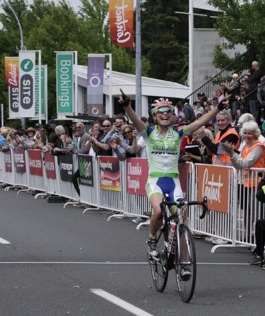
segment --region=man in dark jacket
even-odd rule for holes
[[[255,265],[261,265],[261,270],[265,270],[264,252],[265,240],[265,220],[263,219],[258,219],[255,225],[256,249],[252,252],[254,253],[254,258],[250,263],[250,264]],[[260,202],[265,203],[265,172],[262,172],[262,177],[258,186],[257,191],[256,197]]]

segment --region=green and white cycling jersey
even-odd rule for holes
[[[144,130],[140,133],[146,141],[146,155],[148,160],[149,168],[149,177],[172,177],[170,178],[178,177],[179,173],[178,167],[178,163],[180,148],[181,139],[183,135],[189,134],[187,125],[182,131],[178,131],[169,126],[167,133],[165,137],[160,134],[156,125],[154,127],[146,126]]]

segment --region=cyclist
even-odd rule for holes
[[[146,141],[146,153],[149,166],[149,174],[147,184],[147,195],[153,209],[150,221],[150,233],[148,243],[148,252],[153,258],[158,255],[156,235],[162,223],[160,204],[164,194],[168,194],[170,201],[175,201],[183,195],[179,179],[178,162],[181,138],[182,136],[191,134],[210,121],[224,106],[222,102],[215,108],[190,124],[185,126],[181,131],[175,130],[172,126],[176,120],[173,103],[167,99],[162,99],[156,100],[152,105],[152,113],[155,123],[153,127],[145,125],[132,109],[130,102],[130,98],[120,89],[121,95],[118,102],[124,107],[125,111],[129,118]]]

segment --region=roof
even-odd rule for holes
[[[189,87],[173,82],[156,79],[145,77],[141,77],[142,83],[142,96],[158,97],[157,96],[172,98],[178,98],[183,99],[187,97],[190,93]],[[123,89],[126,94],[133,96],[136,92],[136,77],[135,75],[112,71],[110,75],[110,70],[104,70],[104,84],[103,93],[107,95],[118,96],[120,95],[120,88]],[[78,65],[77,68],[78,84],[84,87],[88,86],[87,85],[87,66],[82,66]]]

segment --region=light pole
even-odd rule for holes
[[[20,35],[20,50],[26,50],[26,47],[24,45],[23,35],[23,31],[21,25],[21,24],[16,13],[13,8],[8,1],[4,0],[2,1],[9,7],[13,14],[16,20],[19,27]]]
[[[19,28],[20,36],[20,50],[26,50],[26,46],[25,48],[24,44],[23,31],[21,25],[21,24],[16,13],[13,8],[8,1],[4,0],[3,0],[4,4],[5,4],[9,7],[13,14],[17,22]],[[21,118],[21,126],[24,130],[25,128],[25,118]]]

